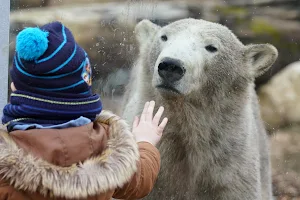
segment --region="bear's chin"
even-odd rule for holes
[[[168,99],[177,98],[182,96],[183,94],[175,88],[173,87],[161,85],[157,85],[159,86],[156,86],[156,88],[159,93],[163,98]]]

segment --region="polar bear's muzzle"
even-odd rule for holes
[[[183,66],[182,62],[180,60],[169,58],[165,58],[160,63],[158,67],[158,73],[160,77],[164,83],[172,85],[175,82],[180,80],[184,75],[186,70],[185,69]]]
[[[167,57],[163,59],[162,59],[158,66],[157,70],[159,77],[158,85],[156,85],[156,88],[160,89],[163,93],[168,93],[169,95],[170,91],[173,94],[181,94],[181,93],[177,88],[176,86],[178,85],[180,80],[184,77],[186,70],[183,66],[183,62],[177,59],[174,59]]]

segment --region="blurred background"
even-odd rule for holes
[[[124,87],[128,83],[130,67],[137,55],[137,50],[133,30],[136,24],[141,20],[146,18],[162,26],[179,19],[190,17],[207,20],[220,23],[230,28],[240,39],[244,44],[255,43],[272,43],[279,51],[279,58],[270,70],[256,80],[257,91],[260,100],[262,116],[270,136],[273,174],[274,195],[281,200],[300,200],[300,60],[300,0],[206,0],[166,1],[153,0],[149,1],[141,0],[129,1],[119,0],[11,0],[10,29],[10,62],[12,61],[15,45],[15,38],[18,32],[25,27],[40,25],[56,20],[63,22],[71,29],[77,41],[88,53],[93,66],[93,90],[101,95],[105,109],[110,109],[117,113],[124,91]]]

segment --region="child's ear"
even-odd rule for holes
[[[251,71],[254,77],[257,77],[261,75],[265,72],[273,65],[276,60],[278,56],[278,52],[276,48],[272,45],[268,44],[260,44],[252,45],[254,44],[250,45],[247,45],[246,48],[244,55],[246,56],[246,61],[251,68]]]
[[[16,90],[15,86],[13,82],[11,82],[11,88],[12,92],[15,92],[17,89]]]

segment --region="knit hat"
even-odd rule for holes
[[[70,95],[78,98],[82,97],[82,93],[86,97],[91,94],[91,67],[86,53],[75,41],[73,36],[69,29],[59,22],[54,22],[45,25],[39,28],[26,28],[17,35],[16,44],[16,52],[13,63],[13,67],[11,70],[11,77],[17,89],[32,92],[39,94],[44,94],[52,96],[62,96],[67,97]]]
[[[26,100],[25,96],[30,97],[31,101],[34,99],[43,99],[38,103],[50,103],[51,110],[66,111],[60,116],[66,116],[64,121],[76,118],[82,116],[81,113],[89,113],[87,117],[91,119],[95,118],[96,114],[99,114],[102,108],[100,99],[98,95],[93,95],[91,90],[92,80],[92,69],[87,54],[76,42],[70,30],[59,22],[53,22],[40,27],[34,27],[26,28],[17,35],[16,42],[16,52],[14,57],[13,64],[10,74],[16,88],[17,92],[11,96],[11,102],[14,102],[15,104],[22,103]],[[39,118],[43,115],[31,114],[26,113],[20,111],[24,117],[32,117]],[[8,115],[6,108],[3,120],[5,117],[16,118]],[[60,102],[57,107],[49,102]],[[82,105],[86,109],[90,109],[82,112]],[[31,105],[38,105],[37,102],[31,102]],[[19,112],[12,112],[9,115],[15,114]],[[16,95],[17,93],[17,99],[12,99]],[[55,116],[59,119],[59,114]]]

